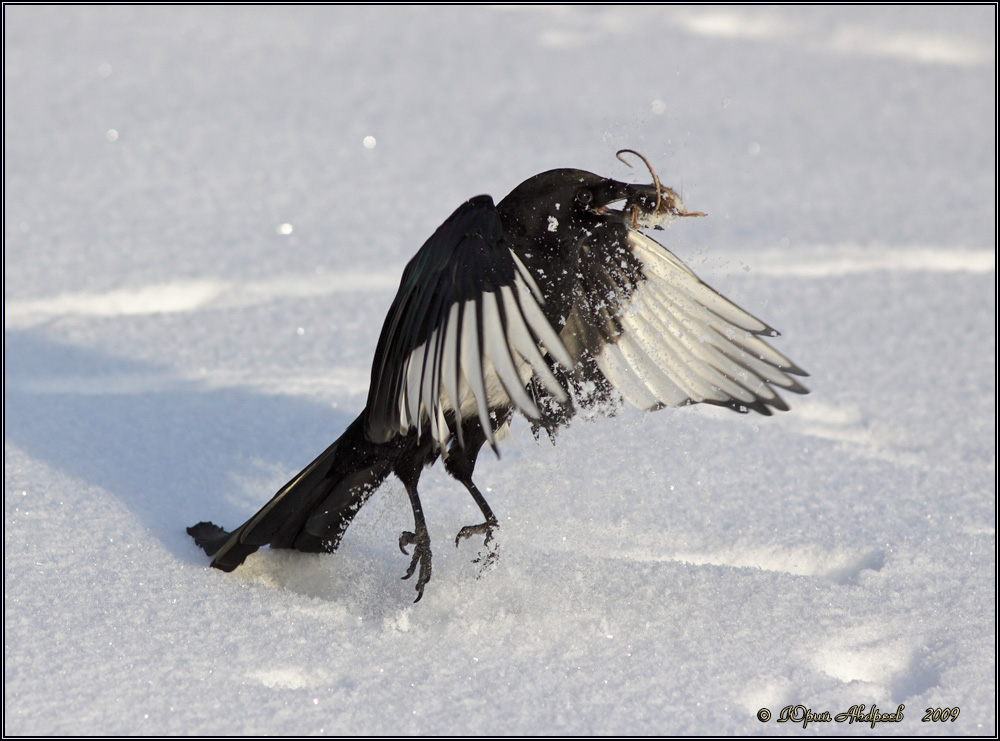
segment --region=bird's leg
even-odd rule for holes
[[[463,539],[476,535],[484,535],[484,546],[490,546],[494,530],[499,527],[499,523],[485,498],[473,481],[472,477],[478,454],[487,439],[477,419],[466,421],[463,425],[464,448],[453,447],[445,463],[446,469],[450,475],[464,485],[479,507],[484,517],[484,522],[476,525],[464,526],[457,535],[455,542],[457,548]],[[473,561],[488,566],[497,560],[497,551],[495,543],[492,548],[488,548],[486,553]],[[510,418],[510,411],[505,414],[497,414],[498,428]]]
[[[501,526],[482,493],[472,480],[472,473],[476,468],[476,460],[486,441],[486,436],[478,419],[473,418],[465,421],[462,425],[462,436],[466,444],[461,447],[453,445],[444,463],[445,470],[455,479],[461,482],[478,505],[486,520],[478,525],[468,525],[459,530],[455,540],[455,548],[465,538],[470,538],[474,535],[486,535],[483,545],[488,545],[493,538],[493,529]],[[510,420],[511,409],[494,411],[497,430]]]
[[[404,481],[414,515],[414,532],[405,531],[401,533],[399,540],[399,548],[404,555],[411,555],[406,551],[406,546],[413,545],[414,549],[409,567],[402,579],[406,580],[412,577],[419,564],[419,575],[415,588],[417,592],[417,596],[414,602],[419,602],[423,595],[424,588],[430,579],[432,568],[431,562],[432,556],[430,545],[430,539],[415,482]]]
[[[486,553],[480,552],[477,558],[473,559],[473,563],[480,564],[483,571],[497,562],[499,555],[499,545],[495,542],[491,545],[494,529],[498,528],[499,524],[489,505],[470,477],[462,481],[482,511],[485,521],[481,524],[462,527],[456,537],[456,548],[462,539],[478,534],[485,535],[483,545]]]
[[[466,480],[459,479],[464,484],[484,515],[485,521],[481,524],[462,527],[456,537],[456,548],[462,539],[478,534],[484,535],[484,546],[488,546],[492,539],[494,529],[499,527],[499,523],[485,498],[478,489],[470,477]]]

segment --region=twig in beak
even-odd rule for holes
[[[632,167],[621,155],[625,153],[629,153],[638,157],[646,166],[652,176],[656,192],[656,203],[654,209],[654,213],[658,212],[661,202],[661,186],[657,175],[647,158],[635,150],[629,149],[623,149],[616,152],[616,157],[627,166]],[[633,214],[633,220],[636,221],[636,216]]]

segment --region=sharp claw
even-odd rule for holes
[[[463,527],[456,537],[456,547],[458,547],[461,540],[479,534],[484,535],[483,547],[484,551],[479,552],[472,563],[481,564],[481,573],[495,564],[498,558],[498,548],[493,539],[493,531],[499,527],[499,523],[494,520],[471,526]],[[492,541],[494,547],[489,547]]]
[[[456,549],[460,544],[461,540],[469,538],[474,535],[479,534],[485,535],[483,545],[486,546],[491,542],[493,535],[493,530],[499,527],[498,522],[485,522],[478,525],[466,526],[461,529],[457,535],[455,541]]]
[[[412,577],[415,572],[416,566],[418,559],[415,555],[407,571],[403,577],[401,577],[401,580],[407,580]]]
[[[406,550],[406,546],[414,544],[416,541],[416,537],[414,533],[405,531],[400,534],[398,546],[401,552],[405,555],[409,556],[411,554]]]
[[[411,532],[403,532],[400,537],[400,550],[406,555],[411,555],[404,549],[405,545],[415,545],[411,558],[411,562],[402,580],[408,580],[416,573],[418,564],[421,568],[416,585],[417,596],[413,603],[419,602],[423,595],[424,588],[430,580],[432,571],[430,541],[428,536],[421,537]]]

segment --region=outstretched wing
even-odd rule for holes
[[[397,295],[385,321],[374,358],[364,432],[371,441],[384,442],[415,429],[420,436],[427,429],[443,452],[453,431],[462,445],[461,420],[477,416],[490,443],[495,446],[491,409],[513,406],[533,420],[541,414],[525,387],[533,376],[557,399],[566,400],[566,393],[550,369],[546,353],[568,367],[572,362],[558,335],[541,310],[544,299],[529,272],[504,241],[501,221],[490,196],[478,196],[465,203],[435,232],[406,267]]]
[[[779,334],[705,284],[670,251],[641,232],[629,229],[623,240],[597,241],[584,245],[574,306],[560,335],[576,362],[578,377],[595,382],[599,388],[615,387],[629,403],[644,410],[698,403],[726,406],[740,412],[754,411],[770,416],[772,409],[789,410],[775,388],[803,394],[809,391],[791,376],[808,375],[760,338]]]

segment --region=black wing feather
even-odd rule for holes
[[[404,270],[399,289],[385,321],[374,358],[365,423],[365,435],[374,442],[385,442],[413,430],[429,430],[442,449],[451,433],[448,419],[459,433],[461,426],[454,417],[477,414],[492,444],[491,406],[512,404],[530,416],[538,413],[525,393],[523,375],[539,374],[556,397],[565,398],[565,391],[557,384],[538,350],[545,349],[568,364],[568,354],[538,307],[540,297],[534,296],[505,240],[500,217],[490,196],[478,196],[461,205],[429,238]],[[484,323],[484,304],[495,302],[500,322]],[[520,313],[521,322],[512,322],[507,313],[511,307]],[[458,399],[452,399],[448,387],[459,390]],[[505,309],[504,296],[513,297]],[[470,343],[475,338],[478,352]],[[512,366],[518,378],[511,377]]]

